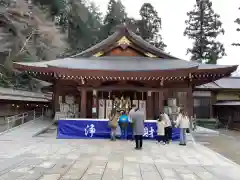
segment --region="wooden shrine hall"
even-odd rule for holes
[[[237,69],[237,66],[227,66],[207,64],[202,64],[191,61],[182,60],[160,50],[151,45],[135,34],[125,26],[122,26],[113,34],[106,39],[92,47],[78,54],[68,58],[54,60],[41,62],[31,62],[15,63],[14,67],[20,71],[24,71],[33,76],[39,79],[53,83],[52,88],[48,89],[53,92],[52,107],[58,118],[66,117],[97,118],[106,118],[113,105],[113,101],[117,98],[119,101],[126,102],[128,110],[133,103],[143,109],[146,113],[146,119],[152,119],[167,106],[177,106],[186,109],[189,115],[193,115],[193,95],[192,91],[194,87],[228,76]]]

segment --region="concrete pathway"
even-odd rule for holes
[[[196,129],[193,133],[197,134],[206,135],[219,135],[219,131],[218,130],[214,130],[206,128],[199,126],[198,125]]]
[[[26,138],[22,141],[13,138],[9,141],[0,140],[0,180],[81,180],[131,180],[199,180],[240,180],[240,167],[234,163],[230,161],[201,145],[194,145],[190,142],[187,147],[182,147],[175,143],[165,146],[157,144],[152,141],[144,141],[144,146],[143,150],[139,151],[134,150],[134,144],[130,141],[120,141],[112,142],[108,140],[57,140],[54,136],[46,138],[44,137],[32,138]]]
[[[38,119],[36,120],[27,122],[27,123],[15,128],[11,129],[8,131],[1,133],[0,134],[0,140],[6,139],[4,140],[10,140],[18,138],[22,139],[29,138],[30,138],[37,133],[43,129],[51,125],[51,121],[47,120]]]
[[[196,141],[217,152],[234,161],[239,164],[240,164],[240,132],[227,130],[223,129],[221,129],[219,130],[220,134],[215,136],[195,135],[194,136]]]

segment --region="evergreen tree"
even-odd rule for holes
[[[47,9],[57,25],[61,27],[62,32],[66,34],[68,42],[70,47],[64,55],[67,56],[78,53],[98,43],[101,39],[101,32],[100,30],[102,26],[102,16],[98,8],[94,3],[90,3],[84,0],[55,0],[51,1],[43,0],[34,0],[35,4],[40,4],[43,9]]]
[[[42,6],[44,6],[48,7],[52,16],[55,16],[61,14],[62,10],[66,9],[65,8],[66,2],[68,1],[64,0],[32,0],[33,3],[38,4]]]
[[[209,0],[197,0],[193,10],[187,13],[189,19],[185,22],[187,26],[184,33],[185,36],[194,41],[193,43],[193,47],[188,49],[186,53],[191,53],[191,60],[197,61],[199,62],[212,64],[216,64],[218,59],[219,59],[225,55],[225,50],[223,44],[216,40],[217,36],[224,33],[224,29],[222,28],[222,24],[220,20],[219,21],[220,16],[213,11],[212,6],[212,2]]]
[[[70,50],[71,54],[75,54],[80,52],[94,45],[101,40],[100,35],[100,30],[102,25],[101,22],[101,15],[98,10],[94,4],[90,4],[90,6],[88,6],[82,1],[80,1],[72,0],[72,3],[68,5],[70,7],[68,12],[67,19],[68,24],[67,25],[68,39],[71,46]]]
[[[238,25],[240,25],[240,18],[237,18],[234,22]],[[231,44],[235,46],[240,46],[240,43],[238,42]],[[235,29],[239,32],[240,32],[240,28]],[[240,11],[240,8],[239,9]]]
[[[139,34],[142,38],[150,43],[156,47],[162,49],[164,49],[166,46],[163,41],[160,33],[161,27],[161,18],[159,17],[157,12],[152,5],[153,4],[148,3],[144,3],[141,8],[140,10],[140,14],[141,18],[138,22],[139,32]]]
[[[125,11],[125,7],[124,6],[120,0],[116,1],[114,0],[110,0],[108,4],[107,14],[106,15],[104,19],[104,26],[102,30],[103,34],[102,33],[103,39],[107,38],[110,34],[112,34],[114,29],[116,26],[124,23],[127,17],[127,15]]]

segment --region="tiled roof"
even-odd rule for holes
[[[140,71],[161,70],[180,69],[198,67],[198,69],[215,69],[220,68],[218,69],[230,67],[232,66],[218,65],[214,65],[202,64],[191,61],[188,61],[176,59],[149,58],[145,57],[134,56],[130,57],[118,56],[104,56],[102,57],[87,57],[71,58],[67,58],[49,61],[36,62],[16,63],[15,64],[38,67],[47,67],[51,66],[56,67],[73,69],[77,69],[100,70],[105,70],[128,71]]]
[[[115,43],[123,37],[125,36],[126,37],[131,41],[142,49],[155,55],[162,58],[177,59],[177,58],[167,53],[162,50],[155,47],[144,40],[129,29],[126,25],[123,25],[119,27],[116,32],[111,35],[106,39],[95,45],[86,50],[85,50],[78,54],[71,56],[72,57],[89,57],[96,53],[100,51],[104,51],[105,50],[110,48],[108,47],[114,46]]]
[[[198,86],[195,88],[205,89],[203,88],[208,89],[240,89],[240,77],[227,77],[225,78],[224,78],[217,80],[214,82],[209,83],[199,86]]]
[[[42,93],[33,92],[27,91],[16,90],[9,88],[1,88],[0,86],[0,99],[9,100],[13,100],[30,101],[43,102],[47,102],[52,99],[51,98],[49,95]]]

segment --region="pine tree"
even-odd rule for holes
[[[160,32],[162,26],[161,22],[161,18],[159,17],[157,12],[152,5],[153,4],[148,3],[144,3],[141,8],[140,10],[140,14],[141,18],[138,22],[139,30],[139,35],[145,40],[152,44],[156,47],[162,49],[164,49],[166,46],[163,41]]]
[[[70,48],[64,54],[64,56],[69,56],[80,52],[98,43],[101,39],[101,32],[100,30],[102,26],[102,16],[97,6],[93,2],[89,2],[84,0],[51,0],[53,1],[45,0],[34,0],[34,4],[40,4],[42,8],[49,12],[50,15],[57,25],[61,27],[62,32],[66,34],[67,38]]]
[[[209,0],[197,0],[193,10],[187,13],[189,19],[185,22],[187,26],[184,33],[185,36],[188,36],[189,39],[193,40],[193,47],[188,49],[186,53],[191,53],[191,60],[197,61],[199,62],[212,64],[216,64],[218,59],[222,58],[225,54],[225,50],[223,44],[216,39],[220,34],[224,34],[224,30],[222,27],[222,22],[219,20],[220,16],[213,11],[212,6],[212,2]]]
[[[238,25],[240,26],[240,18],[237,18],[234,22]],[[240,46],[240,43],[238,42],[231,44],[234,46]],[[237,28],[236,31],[240,32],[240,28]],[[240,8],[239,9],[240,11]]]
[[[65,0],[33,0],[31,1],[35,4],[39,4],[39,5],[48,7],[52,16],[55,16],[61,14],[62,11],[64,10],[67,3],[67,1]]]
[[[69,56],[80,52],[94,45],[98,42],[100,41],[100,30],[102,26],[102,19],[101,14],[98,9],[94,3],[87,3],[83,0],[68,0],[66,6],[64,10],[61,10],[60,14],[54,16],[57,24],[62,27],[62,31],[66,33],[67,34],[67,38],[70,46],[67,53],[65,53],[65,56]]]
[[[103,33],[103,39],[107,38],[109,35],[113,33],[115,27],[119,25],[124,23],[127,17],[127,15],[125,11],[125,8],[121,1],[121,0],[116,1],[114,0],[110,0],[108,4],[107,14],[106,15],[104,19],[104,28],[102,29]]]

